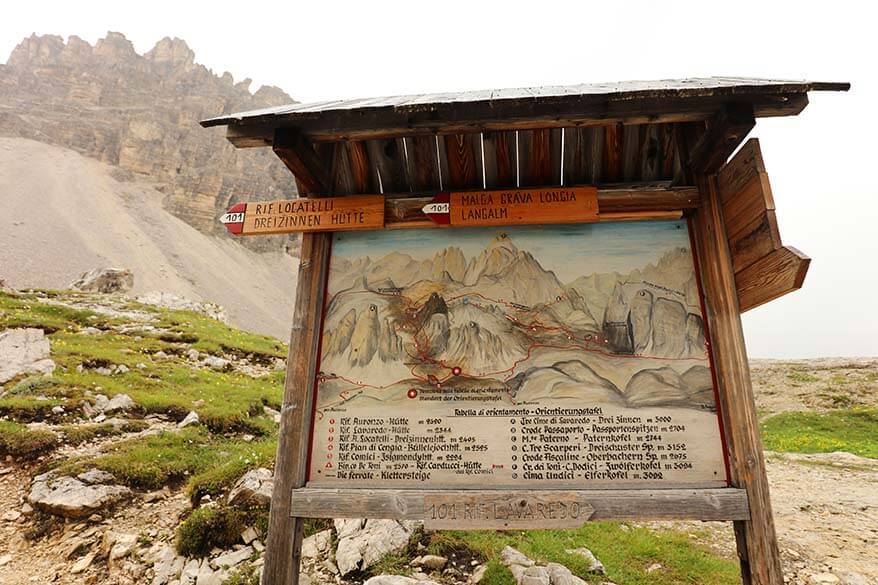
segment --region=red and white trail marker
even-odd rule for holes
[[[422,208],[423,213],[429,217],[434,222],[441,225],[446,225],[450,224],[450,193],[446,192],[441,192],[434,197],[429,203]]]
[[[221,216],[220,220],[225,226],[228,231],[233,234],[238,235],[242,234],[247,205],[246,203],[239,203],[229,208],[226,213]]]

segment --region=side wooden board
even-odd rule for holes
[[[494,502],[505,499],[513,501],[528,498],[547,502],[575,500],[589,510],[587,520],[629,519],[676,520],[692,519],[725,521],[750,519],[746,490],[733,488],[626,490],[540,490],[510,492],[501,490],[449,490],[395,489],[340,489],[307,487],[292,490],[290,512],[292,516],[316,518],[387,518],[429,521],[431,501],[452,501],[456,498],[476,502]]]

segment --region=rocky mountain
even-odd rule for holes
[[[237,150],[225,140],[221,128],[203,129],[197,124],[200,119],[229,112],[292,103],[292,98],[277,87],[264,86],[252,93],[249,78],[236,83],[228,71],[219,76],[195,61],[195,54],[182,39],[164,38],[145,54],[138,54],[131,42],[119,33],[110,32],[93,46],[78,37],[32,36],[20,42],[0,69],[0,134],[31,139],[69,148],[119,168],[118,178],[148,180],[164,195],[164,208],[204,233],[226,234],[215,218],[234,201],[288,198],[297,193],[292,176],[272,153],[262,149]],[[283,236],[247,239],[247,246],[276,249],[290,240]]]

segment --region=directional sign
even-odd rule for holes
[[[552,187],[548,188],[440,193],[421,210],[437,224],[449,224],[453,227],[574,223],[597,221],[599,215],[596,187]]]
[[[384,227],[384,197],[379,195],[326,198],[305,198],[264,202],[239,203],[231,207],[220,219],[230,233],[237,235],[263,235],[300,232],[345,231],[380,229]]]

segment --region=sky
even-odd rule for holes
[[[783,241],[813,258],[804,289],[745,313],[743,319],[749,354],[754,357],[878,356],[878,312],[869,308],[878,289],[878,182],[872,176],[874,141],[878,128],[873,108],[878,102],[878,39],[870,3],[855,1],[624,2],[529,1],[353,2],[188,2],[156,0],[148,3],[44,1],[17,3],[0,18],[0,60],[4,61],[16,44],[31,33],[77,35],[93,43],[109,30],[123,32],[142,53],[164,36],[184,38],[196,54],[196,60],[219,74],[228,70],[236,79],[253,78],[253,91],[263,84],[277,85],[299,101],[590,82],[725,75],[852,82],[851,93],[811,93],[809,107],[798,117],[759,120],[752,135],[759,137],[771,181]]]
[[[376,261],[391,252],[402,251],[418,260],[432,259],[437,252],[448,247],[459,247],[468,261],[476,257],[496,238],[506,236],[518,249],[531,253],[544,269],[553,271],[563,284],[570,284],[579,277],[599,273],[619,272],[624,275],[650,264],[656,264],[667,253],[677,248],[691,248],[686,222],[677,220],[628,222],[556,225],[545,228],[541,226],[510,226],[502,228],[469,229],[363,231],[336,235],[333,244],[332,254],[353,259],[366,256]]]

